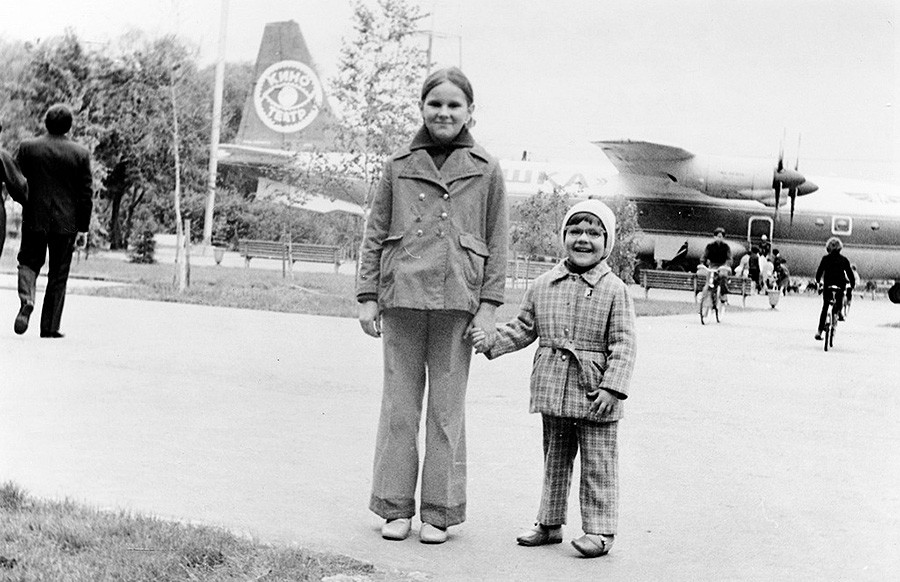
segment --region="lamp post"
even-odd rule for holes
[[[224,67],[228,5],[228,0],[222,0],[217,62],[215,72],[215,85],[211,129],[208,188],[208,194],[204,220],[204,230],[203,237],[205,246],[210,246],[212,242],[212,229],[214,218],[214,211],[216,191],[217,169],[223,95],[224,89]]]

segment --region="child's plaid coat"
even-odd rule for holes
[[[633,303],[624,282],[613,274],[604,260],[584,274],[572,274],[562,260],[551,270],[537,278],[525,294],[518,318],[498,327],[498,336],[487,355],[490,359],[525,347],[537,339],[541,341],[535,355],[532,374],[530,411],[561,417],[588,419],[594,421],[615,421],[623,417],[623,401],[627,397],[636,354],[636,345]],[[587,393],[598,388],[607,390],[619,398],[611,411],[601,416],[590,413]]]

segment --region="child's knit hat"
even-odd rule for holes
[[[615,214],[608,206],[596,199],[589,199],[577,203],[569,209],[562,222],[560,233],[561,244],[565,247],[565,227],[569,219],[576,214],[581,213],[588,213],[597,217],[603,226],[607,233],[605,248],[602,259],[608,258],[613,249],[615,241],[615,231],[616,223]]]

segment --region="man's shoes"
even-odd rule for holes
[[[41,332],[40,337],[43,338],[53,338],[58,339],[66,337],[64,334],[58,331],[53,331],[51,332]]]
[[[446,528],[442,529],[427,523],[423,523],[420,530],[420,542],[428,544],[440,544],[445,542],[448,538]]]
[[[823,337],[821,333],[817,333],[815,336],[815,339],[819,341],[820,341],[824,338]]]
[[[14,322],[14,332],[19,335],[24,334],[27,330],[31,313],[33,312],[34,306],[33,304],[22,304]]]
[[[382,538],[389,540],[394,540],[398,541],[406,539],[410,533],[411,525],[411,518],[397,518],[385,522],[381,528]]]
[[[535,526],[519,535],[516,540],[519,545],[531,547],[544,545],[562,543],[562,530],[561,526],[545,526],[541,524],[536,524]]]
[[[593,558],[606,555],[610,551],[615,537],[611,535],[593,534],[586,534],[581,537],[572,541],[571,543],[581,555],[587,558]]]

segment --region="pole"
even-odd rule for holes
[[[222,0],[218,54],[216,66],[214,98],[211,127],[208,192],[207,202],[204,220],[204,245],[208,248],[212,243],[212,232],[216,191],[217,168],[218,158],[218,150],[220,135],[222,106],[224,87],[224,68],[228,5],[228,0]]]
[[[175,179],[174,198],[174,206],[176,225],[176,262],[175,283],[179,292],[184,291],[186,285],[185,278],[185,270],[186,258],[184,253],[185,239],[185,234],[182,228],[181,199],[180,156],[180,148],[179,129],[175,83],[175,68],[172,69],[170,83],[171,98],[173,110],[173,142]],[[187,236],[191,236],[188,231]]]

